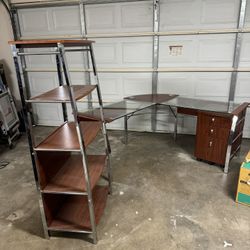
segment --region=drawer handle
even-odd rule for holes
[[[214,116],[212,119],[212,122],[216,121],[215,120]]]
[[[215,130],[211,129],[211,133],[215,132],[213,131]]]
[[[209,142],[209,147],[212,147],[212,141]]]

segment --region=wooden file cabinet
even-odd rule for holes
[[[225,161],[228,142],[232,120],[232,116],[226,117],[222,117],[212,113],[200,112],[198,114],[197,124],[196,139],[195,156],[200,159],[215,163],[220,165],[224,165]]]
[[[202,160],[225,166],[227,162],[227,157],[230,160],[239,150],[241,145],[246,112],[247,106],[248,108],[248,103],[243,103],[236,109],[229,113],[206,111],[200,111],[196,109],[178,107],[176,112],[187,115],[197,116],[196,139],[195,152],[194,154],[196,158]],[[238,119],[234,128],[233,124],[233,119]]]

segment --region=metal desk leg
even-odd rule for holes
[[[174,130],[174,139],[176,142],[177,138],[177,131],[178,133],[177,129],[178,123],[177,110],[175,113],[172,107],[170,105],[169,108],[175,119]]]
[[[177,130],[178,123],[178,117],[176,112],[175,118],[174,131],[174,139],[176,142],[177,139],[178,128]]]
[[[233,139],[238,118],[237,116],[233,116],[232,121],[228,143],[227,149],[225,162],[224,171],[225,174],[228,174],[229,168],[229,164],[231,157],[231,151]]]
[[[128,142],[128,117],[126,114],[124,117],[124,144],[127,144]]]

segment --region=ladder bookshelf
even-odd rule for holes
[[[9,41],[12,50],[23,109],[31,156],[38,192],[45,237],[49,238],[50,232],[57,231],[71,232],[92,234],[93,243],[97,244],[97,232],[96,227],[104,210],[108,194],[112,192],[112,178],[110,156],[111,152],[104,119],[103,114],[103,106],[93,50],[93,41],[87,40],[27,40],[23,41]],[[36,55],[49,55],[54,54],[56,58],[59,86],[45,93],[36,96],[28,97],[27,88],[23,75],[23,70],[24,66],[20,57]],[[40,143],[36,144],[33,138],[32,111],[32,103],[62,103],[64,118],[64,123],[56,129]],[[90,54],[95,81],[95,85],[72,85],[66,58],[66,52],[85,51]],[[77,101],[90,95],[93,91],[97,91],[101,119],[98,121],[80,121],[77,106]],[[94,140],[101,130],[104,137],[105,146],[104,155],[87,155],[86,149]],[[55,50],[36,52],[25,52],[25,48],[54,48]],[[71,105],[74,121],[68,121],[66,103],[70,103]],[[98,185],[98,181],[103,177],[107,181],[107,185]],[[107,169],[107,176],[104,175],[104,169]]]

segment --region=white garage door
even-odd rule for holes
[[[180,68],[186,67],[190,68],[203,67],[232,67],[233,54],[235,38],[235,34],[226,34],[222,35],[164,36],[160,37],[159,68],[169,67]],[[160,31],[169,31],[203,29],[221,29],[236,28],[239,9],[240,0],[160,0]],[[88,35],[99,33],[144,32],[153,31],[153,10],[152,1],[142,2],[90,5],[86,5],[86,22]],[[152,68],[152,53],[153,41],[152,37],[126,37],[122,38],[97,38],[94,46],[98,69],[140,68]],[[81,35],[81,22],[78,6],[57,7],[26,9],[19,10],[19,16],[22,38],[65,35]],[[173,93],[195,98],[227,101],[229,92],[231,73],[215,73],[159,73],[158,93]],[[101,87],[104,101],[116,101],[130,95],[151,93],[152,73],[100,73]],[[38,94],[57,85],[57,75],[52,72],[32,72],[29,77],[32,94]],[[46,125],[58,125],[63,119],[60,105],[43,105],[35,106],[38,123]],[[250,91],[250,73],[239,73],[236,94],[236,102],[249,101]],[[28,59],[27,64],[28,68],[49,68],[56,63],[53,57],[33,57]],[[131,118],[128,128],[136,130],[151,130],[150,115]],[[244,34],[240,67],[250,67],[250,34]],[[157,130],[172,131],[172,121],[170,114],[158,114]],[[194,133],[195,121],[192,117],[182,117],[179,122],[179,130],[186,133]],[[69,55],[69,63],[71,68],[80,68],[84,65],[81,53]],[[85,83],[84,73],[76,72],[72,74],[74,84]],[[250,118],[249,114],[243,135],[250,137]],[[109,127],[113,128],[122,128],[122,121],[117,121]],[[246,26],[250,25],[250,18],[247,13]],[[248,14],[250,8],[248,3]]]

